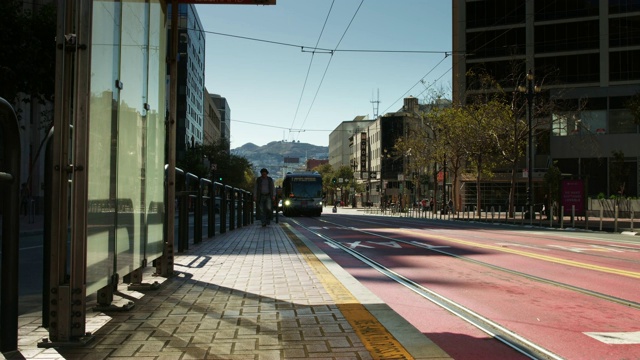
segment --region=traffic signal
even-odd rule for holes
[[[337,179],[334,177],[335,178],[331,178],[333,179],[331,180],[333,184],[336,184],[337,183]]]

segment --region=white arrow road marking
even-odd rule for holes
[[[596,245],[592,245],[589,247],[583,248],[585,247],[569,247],[560,245],[556,245],[552,244],[547,246],[549,246],[549,247],[580,253],[593,251],[604,252],[624,252],[623,250],[613,249],[609,247],[598,246]]]
[[[500,242],[502,243],[497,243],[495,244],[499,246],[503,246],[510,247],[508,246],[517,247],[528,248],[532,249],[548,251],[548,249],[541,248],[534,246],[527,245],[514,243],[504,242]]]
[[[394,241],[384,242],[368,241],[369,243],[377,245],[381,245],[394,248],[402,248],[401,245]]]
[[[410,243],[416,246],[425,248],[429,249],[446,248],[450,248],[450,246],[438,246],[425,244],[417,241],[411,241]]]
[[[607,344],[617,344],[621,345],[636,344],[640,344],[640,330],[635,332],[585,332],[585,334],[595,339]]]
[[[356,242],[349,243],[345,243],[345,245],[350,247],[350,248],[354,249],[358,247],[373,248],[372,246],[365,245],[360,241],[354,241]]]

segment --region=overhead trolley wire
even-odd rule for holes
[[[361,7],[365,0],[362,0],[355,12],[346,28],[337,44],[332,53],[319,84],[311,104],[303,122],[301,128],[303,129],[307,119],[312,109],[318,94],[323,83],[327,73],[330,65],[333,58],[333,54],[338,48],[352,24],[359,11]]]
[[[309,46],[280,42],[276,41],[230,34],[204,30],[202,32],[209,34],[226,37],[236,38],[251,41],[261,42],[275,45],[298,48],[303,52],[324,53],[332,54],[341,52],[344,53],[348,52],[355,53],[394,53],[417,54],[454,54],[456,53],[451,51],[429,50],[399,50],[377,49],[336,49],[330,49],[313,46]],[[195,31],[197,29],[190,29]]]
[[[419,80],[412,86],[402,95],[395,101],[386,109],[382,112],[385,113],[396,103],[401,100],[416,86],[420,83],[440,65],[448,56],[445,56],[443,59],[434,66]],[[441,76],[437,79],[439,79],[451,70],[452,69],[449,69]],[[427,90],[425,88],[425,90],[423,92]]]
[[[312,54],[307,71],[302,90],[299,98],[294,117],[292,121],[291,128],[294,126],[305,90],[313,62],[315,54],[315,50]],[[333,0],[330,7],[326,17],[321,31],[319,35],[316,43],[316,47],[317,47],[323,34],[335,2],[335,0]]]

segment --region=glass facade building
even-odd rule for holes
[[[463,103],[475,90],[468,74],[470,70],[481,68],[492,76],[507,92],[516,90],[514,80],[530,69],[542,84],[544,95],[563,105],[553,109],[548,116],[549,129],[537,130],[533,173],[543,174],[549,165],[556,162],[563,173],[577,179],[588,180],[587,195],[613,195],[638,196],[640,187],[640,127],[634,120],[627,106],[629,99],[640,92],[640,52],[637,48],[640,43],[640,1],[583,0],[579,1],[531,0],[516,1],[502,0],[454,0],[453,5],[453,51],[465,56],[453,56],[453,94],[455,103]],[[540,183],[543,178],[537,177],[534,182]],[[614,159],[614,153],[624,155]],[[619,167],[624,171],[611,171]],[[514,74],[516,67],[520,73]]]
[[[176,139],[176,155],[178,159],[182,159],[187,149],[204,143],[204,106],[205,76],[204,72],[205,60],[205,35],[195,4],[179,4],[178,29],[178,95]],[[169,5],[167,20],[171,18],[171,6]]]

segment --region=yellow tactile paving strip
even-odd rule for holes
[[[414,359],[392,334],[361,304],[357,300],[329,270],[324,265],[298,237],[289,229],[287,224],[281,224],[282,228],[319,278],[326,290],[334,300],[337,306],[374,359]]]

